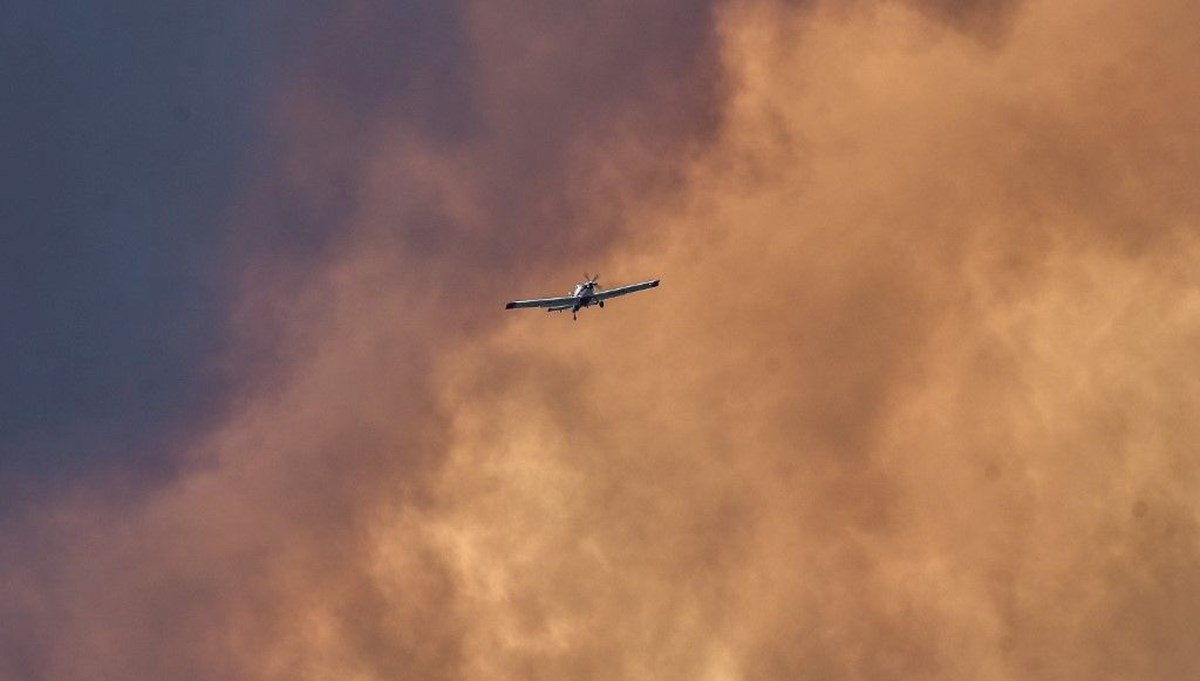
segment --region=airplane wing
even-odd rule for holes
[[[660,280],[657,279],[638,283],[605,290],[597,292],[592,296],[592,300],[597,301],[603,301],[612,298],[659,286]]]
[[[528,308],[549,307],[572,307],[576,299],[570,296],[564,297],[548,298],[513,301],[506,304],[506,309]]]

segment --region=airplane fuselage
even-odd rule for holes
[[[587,306],[591,301],[591,299],[595,292],[596,283],[591,282],[576,284],[570,295],[576,299],[575,309],[577,310],[581,307]]]
[[[570,293],[570,297],[574,299],[571,304],[551,307],[547,309],[552,312],[570,310],[574,316],[581,309],[596,304],[603,308],[603,301],[595,301],[594,298],[596,287],[596,282],[585,282],[576,284]]]

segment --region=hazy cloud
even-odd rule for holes
[[[361,2],[331,20],[322,47],[280,98],[280,121],[291,143],[276,176],[246,201],[246,215],[274,214],[287,196],[342,226],[315,258],[266,258],[250,273],[235,324],[247,385],[221,427],[178,446],[189,467],[177,480],[127,502],[113,483],[77,490],[7,524],[0,550],[4,589],[1,675],[16,678],[419,678],[424,679],[1183,678],[1197,671],[1197,469],[1193,462],[1200,308],[1195,271],[1200,90],[1193,76],[1197,11],[1188,2],[979,5],[990,31],[918,4],[745,2],[680,9],[668,3],[595,3],[566,18],[532,3],[457,6],[434,22],[454,35],[450,53],[408,45],[395,55],[453,63],[388,74],[372,71],[389,52],[366,25],[382,8]],[[564,289],[584,269],[601,269],[605,284],[661,275],[663,287],[569,319],[499,309],[506,297]],[[467,108],[442,121],[435,112],[443,101]],[[410,91],[391,102],[376,89]]]

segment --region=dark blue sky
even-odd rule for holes
[[[237,378],[217,371],[239,275],[256,254],[293,260],[318,252],[351,207],[310,202],[275,172],[288,141],[277,123],[279,100],[290,89],[309,91],[340,112],[326,133],[338,146],[366,151],[372,119],[399,117],[433,139],[467,136],[471,127],[458,3],[378,3],[358,18],[323,0],[283,4],[230,0],[182,5],[136,0],[115,7],[63,0],[18,0],[5,6],[0,24],[0,63],[5,95],[0,101],[0,319],[0,481],[70,478],[113,464],[157,474],[171,467],[164,439],[220,417],[223,397],[236,388]],[[336,166],[323,171],[331,187],[350,182]],[[253,210],[236,213],[237,203],[254,202]]]
[[[222,381],[209,365],[222,343],[222,322],[230,296],[231,254],[228,247],[232,200],[266,148],[263,85],[270,56],[259,47],[255,26],[264,18],[246,2],[167,3],[145,0],[115,4],[19,0],[5,4],[0,30],[5,95],[0,102],[0,284],[0,464],[4,473],[22,475],[83,471],[113,457],[142,457],[155,466],[153,439],[212,406]]]
[[[436,146],[488,141],[480,158],[492,180],[484,200],[494,228],[451,247],[435,215],[401,228],[409,247],[450,259],[468,271],[498,258],[510,266],[545,256],[512,247],[523,233],[533,243],[546,243],[528,217],[533,205],[551,226],[569,207],[546,208],[563,180],[562,165],[579,134],[603,135],[628,104],[654,97],[670,103],[664,115],[639,119],[648,139],[686,139],[709,123],[702,115],[711,94],[708,0],[641,5],[587,49],[609,55],[608,59],[556,59],[517,75],[530,81],[512,102],[518,114],[484,127],[473,99],[477,66],[458,2],[279,3],[230,0],[183,5],[137,0],[110,7],[77,2],[18,0],[6,6],[0,30],[5,96],[0,102],[0,284],[0,483],[69,478],[113,465],[156,473],[171,469],[165,442],[220,418],[225,397],[236,392],[238,377],[216,369],[228,339],[227,321],[240,275],[257,254],[290,260],[318,253],[354,210],[353,199],[330,201],[355,186],[358,158],[372,151],[379,124],[402,125]],[[329,116],[301,142],[291,138],[279,102],[299,92]],[[278,170],[308,153],[324,196],[313,200]],[[592,40],[592,23],[585,17],[553,29],[578,31],[578,41]],[[310,147],[318,134],[320,147],[338,150],[335,160]]]

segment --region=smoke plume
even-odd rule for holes
[[[247,199],[247,215],[270,214],[287,195],[340,225],[314,260],[265,259],[247,278],[234,365],[248,377],[220,429],[178,447],[190,464],[177,480],[152,490],[76,489],[5,523],[0,640],[3,678],[488,679],[1181,679],[1200,673],[1200,476],[1193,443],[1200,440],[1200,203],[1193,185],[1200,172],[1199,7],[1190,2],[847,3],[740,0],[716,5],[602,2],[565,17],[532,2],[453,4],[444,18],[456,51],[398,84],[360,65],[378,62],[381,7],[361,2],[329,26],[328,53],[286,89],[280,113],[293,150],[280,161],[278,184]],[[501,309],[505,299],[557,293],[586,270],[600,269],[604,286],[660,275],[663,286],[569,318]],[[393,100],[371,98],[382,82],[406,93]]]

